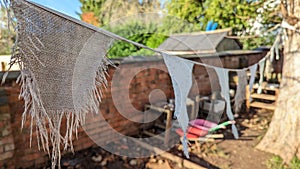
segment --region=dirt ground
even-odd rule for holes
[[[254,148],[262,138],[264,134],[267,130],[268,125],[271,119],[272,113],[264,110],[260,110],[255,114],[249,114],[237,120],[239,125],[240,137],[238,140],[230,139],[230,133],[227,131],[226,133],[228,138],[216,143],[212,147],[216,150],[209,155],[207,155],[204,159],[219,168],[226,169],[254,169],[252,168],[261,169],[267,169],[267,165],[268,161],[273,155],[256,149]]]
[[[240,132],[240,138],[237,140],[233,139],[229,128],[220,132],[224,134],[225,138],[212,142],[202,143],[200,153],[196,148],[194,143],[190,145],[191,160],[200,165],[206,168],[237,169],[267,169],[267,162],[273,155],[255,149],[255,145],[259,142],[266,130],[272,115],[272,112],[261,110],[258,111],[242,115],[237,119],[237,126]],[[81,168],[90,169],[99,168],[106,169],[140,169],[144,168],[163,169],[174,169],[185,168],[182,165],[170,160],[164,158],[160,156],[153,156],[149,158],[142,158],[136,159],[117,156],[110,153],[96,146],[73,154],[68,154],[62,157],[62,168],[72,169],[73,168]],[[169,151],[169,152],[178,156],[185,158],[181,150],[182,148],[181,144],[178,144]],[[46,167],[41,168],[50,168],[49,163]],[[122,144],[121,142],[114,144]]]

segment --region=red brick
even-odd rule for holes
[[[5,127],[7,126],[7,122],[3,121],[0,121],[0,130]]]
[[[36,152],[31,154],[25,155],[27,156],[21,157],[25,160],[23,161],[33,161],[37,159],[44,154],[43,152],[39,151]]]
[[[9,96],[8,94],[8,99],[10,103],[15,102],[19,102],[20,101],[19,96],[19,94],[10,94]]]
[[[143,110],[145,103],[149,102],[148,98],[151,91],[155,89],[161,89],[169,99],[175,96],[171,84],[171,80],[169,75],[163,62],[159,61],[160,62],[149,62],[133,64],[122,64],[121,68],[118,72],[119,79],[116,80],[114,86],[111,86],[111,80],[113,77],[116,70],[113,68],[108,69],[110,77],[108,77],[109,83],[107,90],[103,90],[103,95],[104,97],[100,106],[101,113],[107,121],[98,121],[101,120],[99,116],[89,116],[91,123],[86,126],[89,136],[90,134],[95,141],[106,142],[115,139],[115,136],[111,134],[110,128],[105,127],[105,123],[109,123],[112,128],[126,135],[136,133],[139,129],[139,125],[125,118],[119,113],[114,104],[111,96],[112,92],[118,96],[117,100],[123,103],[122,111],[132,118],[136,120],[143,118],[143,116],[133,110],[129,109],[133,106],[137,109]],[[9,109],[13,123],[11,125],[14,135],[18,137],[8,139],[8,137],[0,138],[0,153],[1,151],[1,145],[5,145],[15,142],[15,146],[16,158],[24,157],[24,159],[20,160],[20,167],[29,167],[43,162],[43,161],[48,159],[44,157],[45,153],[37,151],[35,131],[33,133],[33,148],[29,149],[29,134],[30,118],[28,115],[28,119],[25,124],[25,129],[21,134],[20,130],[20,126],[23,109],[23,102],[18,100],[17,100],[19,89],[18,85],[7,89],[11,103]],[[195,78],[197,81],[198,87],[193,88],[193,91],[206,92],[206,93],[210,92],[210,83],[207,79],[209,78],[206,69],[200,66],[196,66],[194,70]],[[76,140],[74,134],[74,145],[76,145],[75,150],[80,150],[95,144],[94,143],[81,127],[78,131],[78,136],[79,140]],[[153,66],[154,65],[162,69],[151,68],[143,70],[140,68],[145,68]],[[2,128],[8,124],[0,122],[0,128]],[[125,100],[127,97],[128,92],[130,92],[130,100]],[[131,80],[128,75],[136,75]],[[4,147],[2,146],[2,151],[4,151]],[[62,127],[66,126],[62,123]]]
[[[8,137],[1,138],[0,142],[0,146],[3,145],[8,144],[13,142],[13,140],[12,136],[8,136]]]
[[[4,146],[2,146],[4,145],[0,146],[0,153],[1,155],[4,151]]]
[[[14,162],[11,160],[7,162],[7,169],[15,169],[16,168]]]
[[[1,114],[0,117],[1,115],[1,120],[6,120],[2,117],[4,117],[3,114],[5,114],[6,119],[10,118],[10,113],[9,115],[10,111],[9,106],[7,105],[3,105],[5,106],[0,106],[0,110]]]
[[[12,141],[12,143],[4,145],[4,151],[6,152],[14,150],[15,146],[14,148],[14,144]]]
[[[13,162],[11,161],[13,160],[3,160],[5,161],[0,161],[0,168],[10,169],[14,169],[17,167],[15,167]]]
[[[6,152],[2,153],[0,157],[0,161],[13,157],[13,152],[9,151],[11,152]]]
[[[44,167],[45,164],[43,164],[51,159],[47,156],[40,156],[40,157],[34,160],[36,166],[38,166],[43,165],[40,167]]]
[[[8,125],[2,132],[2,136],[7,136],[13,133],[12,132],[12,131],[10,127]]]

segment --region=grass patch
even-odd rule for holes
[[[274,156],[268,161],[267,166],[270,169],[300,169],[300,160],[296,157],[294,157],[290,163],[291,164],[285,164],[282,159],[278,156]]]

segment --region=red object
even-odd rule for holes
[[[187,133],[187,139],[189,139],[198,138],[199,136],[189,133]],[[176,133],[180,136],[183,137],[184,134],[182,129],[176,129]]]
[[[200,136],[200,137],[204,136],[208,134],[208,131],[206,130],[201,129],[194,127],[190,126],[189,128],[188,126],[187,133],[189,133],[194,134]]]
[[[187,138],[196,138],[204,136],[208,134],[208,131],[207,130],[203,130],[195,127],[188,127],[187,132]],[[182,137],[184,134],[182,129],[178,129],[177,128],[176,133]]]

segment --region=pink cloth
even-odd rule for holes
[[[210,129],[217,126],[217,124],[203,119],[197,119],[190,121],[189,124],[194,127],[199,129],[208,131]]]

